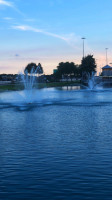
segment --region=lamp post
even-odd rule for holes
[[[108,57],[107,52],[108,48],[105,48],[106,52],[106,65],[108,65]]]
[[[85,51],[84,46],[84,40],[87,38],[83,37],[81,38],[83,41],[83,59],[84,57],[84,49]]]

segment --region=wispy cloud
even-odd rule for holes
[[[18,13],[23,16],[25,16],[24,13],[23,13],[17,8],[13,2],[4,0],[0,0],[0,5],[3,6],[11,7],[13,9]]]
[[[10,21],[14,19],[10,17],[9,17],[4,17],[3,19],[7,21]]]
[[[24,21],[29,22],[35,22],[37,20],[32,18],[26,18],[28,19],[24,19]]]
[[[30,26],[27,26],[22,25],[18,26],[12,26],[13,29],[25,31],[30,31],[44,34],[50,36],[61,39],[66,41],[68,39],[64,37],[57,34],[51,33],[52,32],[47,32],[41,29],[34,28]]]
[[[41,29],[34,28],[31,26],[19,25],[17,26],[12,26],[12,29],[26,31],[30,31],[38,33],[41,33],[45,35],[60,39],[64,41],[68,44],[73,47],[75,47],[75,45],[79,40],[80,37],[76,36],[74,35],[76,34],[72,34],[74,33],[64,36],[49,32],[46,31]]]
[[[0,5],[8,6],[9,7],[13,7],[14,6],[12,2],[3,0],[0,0]]]

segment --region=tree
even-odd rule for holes
[[[37,73],[39,74],[43,74],[43,69],[41,64],[39,62],[37,68]]]
[[[25,75],[26,73],[30,74],[35,71],[36,71],[37,67],[38,66],[34,63],[30,63],[25,67],[24,71]]]
[[[81,74],[86,73],[90,73],[88,74],[92,75],[92,72],[96,72],[96,66],[97,68],[95,58],[93,58],[93,55],[89,55],[85,57],[84,57],[81,62],[80,69],[79,67]]]
[[[77,72],[76,73],[77,69],[77,67],[72,61],[71,63],[67,62],[63,63],[65,62],[63,62],[59,63],[59,65],[57,66],[57,70],[58,68],[57,74],[62,76],[62,75],[66,76],[67,75],[68,77],[68,74],[71,78],[71,76],[76,74]]]
[[[43,73],[43,69],[40,63],[37,65],[34,63],[29,63],[25,68],[24,72],[26,75],[26,73],[30,74],[33,73],[38,74],[42,74]]]

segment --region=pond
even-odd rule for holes
[[[94,200],[98,199],[105,200],[112,200],[112,156],[112,88],[89,91],[90,90],[80,90],[76,88],[77,90],[56,89],[52,88],[53,89],[45,89],[37,91],[33,91],[32,98],[30,94],[30,100],[28,103],[28,94],[25,94],[24,91],[18,92],[8,92],[0,93],[0,200],[49,200],[85,200],[89,199]]]

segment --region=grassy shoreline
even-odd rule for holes
[[[34,88],[38,89],[47,88],[57,87],[70,86],[76,86],[80,85],[80,81],[73,81],[71,82],[57,82],[45,83],[41,83],[35,84]],[[25,89],[23,88],[25,87],[21,84],[9,84],[11,85],[7,84],[9,85],[0,85],[0,92],[7,91],[17,91]]]

